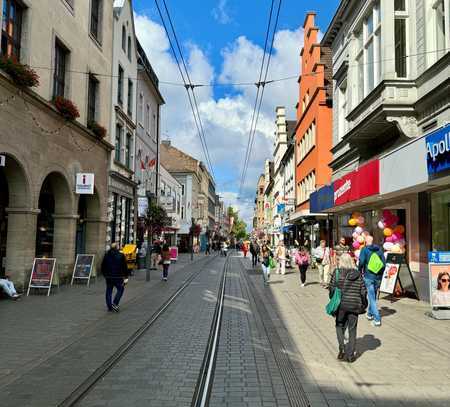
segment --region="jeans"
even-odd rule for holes
[[[163,278],[168,278],[169,264],[163,264]]]
[[[344,338],[346,329],[348,329],[349,335],[349,340],[346,353],[348,357],[353,356],[355,352],[356,342],[357,328],[358,318],[358,314],[339,309],[336,315],[336,330],[337,338],[339,346],[339,351],[344,352],[345,350]]]
[[[15,289],[14,284],[10,281],[6,279],[0,279],[0,286],[8,296],[12,297],[15,295],[17,295],[17,293]]]
[[[258,255],[256,253],[252,253],[252,266],[255,267],[256,267],[258,260]]]
[[[264,263],[260,266],[262,266],[263,276],[264,283],[268,282],[270,278],[270,266],[266,266]]]
[[[306,281],[306,273],[308,268],[308,264],[304,265],[299,265],[300,277],[301,282],[303,285]]]
[[[281,271],[281,275],[282,273],[284,276],[285,272],[286,260],[284,259],[279,259],[281,258],[277,259],[277,273],[278,275]]]
[[[124,290],[124,282],[122,278],[107,278],[106,281],[106,303],[109,310],[111,310],[113,304],[117,306],[119,305],[121,297],[122,297]],[[112,296],[113,288],[115,287],[117,291],[113,302],[112,301]]]
[[[364,281],[367,289],[368,297],[368,310],[367,314],[369,317],[373,317],[376,322],[381,322],[381,317],[377,307],[377,297],[378,291],[380,287],[381,280],[368,277],[364,277]]]

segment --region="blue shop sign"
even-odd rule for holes
[[[450,170],[450,125],[446,125],[446,126],[432,133],[426,137],[427,159],[428,176],[432,176],[444,171]]]
[[[283,203],[281,204],[277,204],[277,212],[278,214],[286,212],[285,211],[285,204]]]
[[[334,206],[334,188],[333,184],[324,186],[310,195],[310,211],[313,213],[319,213],[331,208]]]
[[[433,251],[435,252],[429,252],[429,263],[435,263],[437,264],[442,263],[446,264],[450,263],[450,252],[439,252]]]

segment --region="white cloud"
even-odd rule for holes
[[[231,22],[232,20],[226,8],[227,8],[227,0],[219,0],[218,6],[214,8],[211,13],[215,20],[217,21],[221,24],[227,24]]]
[[[256,87],[235,86],[231,95],[214,98],[212,87],[203,87],[195,89],[212,163],[215,169],[218,184],[217,189],[227,202],[239,210],[247,224],[251,225],[257,179],[263,170],[264,160],[272,155],[275,112],[275,106],[285,105],[290,116],[294,119],[294,108],[298,92],[298,86],[295,80],[274,83],[266,86],[264,99],[242,196],[238,199],[238,191],[256,93]],[[188,42],[184,44],[188,67],[192,82],[208,84],[218,81],[224,83],[257,82],[263,50],[244,36],[240,36],[221,51],[223,63],[218,74],[209,60],[208,56],[196,43]],[[162,134],[168,134],[174,145],[197,158],[205,160],[185,90],[182,86],[161,85],[161,91],[166,101],[162,111]],[[180,75],[162,26],[144,15],[135,14],[135,19],[137,35],[160,81],[181,82]],[[300,27],[297,31],[282,30],[276,34],[268,79],[280,78],[299,74],[299,52],[302,45],[303,33]],[[225,9],[226,1],[221,1],[217,7]]]

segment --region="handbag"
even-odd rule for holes
[[[340,270],[336,269],[335,280],[335,285],[333,295],[329,301],[325,308],[327,314],[331,316],[335,315],[340,305],[341,301],[341,297],[342,295],[341,290],[338,286],[339,278],[339,271]]]
[[[269,267],[272,269],[276,268],[276,263],[273,257],[270,257],[269,260]]]

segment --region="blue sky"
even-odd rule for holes
[[[179,38],[182,44],[193,82],[256,82],[259,70],[271,0],[214,0],[206,1],[166,0]],[[257,178],[263,167],[264,159],[270,157],[273,148],[274,110],[277,105],[286,105],[290,118],[295,118],[294,106],[296,102],[297,82],[293,80],[272,85],[266,92],[247,178],[241,197],[237,199],[240,174],[244,157],[256,89],[230,86],[198,89],[199,104],[219,193],[231,204],[238,208],[246,221],[250,221]],[[299,74],[299,52],[301,48],[303,35],[300,29],[307,11],[313,10],[317,13],[316,24],[324,33],[338,4],[339,0],[325,0],[307,1],[283,0],[269,77],[276,78]],[[136,31],[160,80],[180,81],[155,5],[153,0],[134,0]],[[161,84],[161,89],[167,103],[163,110],[162,132],[171,139],[174,145],[203,160],[203,156],[183,89]]]

